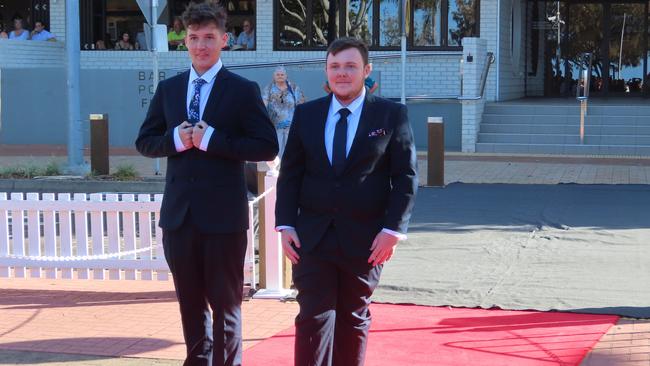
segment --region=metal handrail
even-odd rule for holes
[[[583,53],[581,56],[582,61],[580,64],[580,68],[577,86],[576,87],[576,98],[580,103],[580,128],[579,126],[580,143],[584,144],[585,126],[585,116],[587,115],[590,84],[592,65],[592,53]],[[586,65],[584,64],[586,59]],[[582,94],[580,93],[582,88]]]
[[[297,66],[319,64],[324,64],[326,60],[323,58],[314,58],[312,59],[276,61],[245,64],[228,65],[228,69],[238,69],[261,68],[277,66]],[[438,56],[462,56],[462,52],[441,51],[443,52],[408,52],[407,57],[413,58],[417,57]],[[398,59],[402,56],[399,54],[380,54],[378,55],[370,55],[369,58],[371,61],[375,60]]]
[[[484,96],[485,89],[487,78],[489,73],[490,65],[495,62],[495,57],[493,52],[488,52],[486,56],[486,61],[483,68],[480,81],[479,92],[479,96],[469,97],[461,96],[457,98],[460,100],[481,100]]]
[[[576,88],[576,100],[588,100],[589,96],[591,74],[592,68],[592,54],[587,52],[582,54],[581,57],[580,69],[578,78],[578,82]]]

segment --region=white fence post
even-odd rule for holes
[[[0,209],[0,256],[5,256],[9,254],[9,237],[8,218],[7,209]],[[0,277],[10,277],[10,268],[7,266],[0,266]],[[5,192],[0,192],[0,201],[7,201],[7,196]]]
[[[61,256],[72,256],[73,254],[72,250],[73,246],[72,227],[71,210],[63,209],[59,211],[59,227],[61,248],[60,253]],[[61,202],[63,207],[69,206],[70,198],[70,194],[66,193],[58,194],[58,201]],[[72,268],[61,268],[61,277],[64,279],[73,279],[73,272]]]
[[[43,234],[45,246],[44,251],[44,256],[56,256],[56,233],[55,210],[43,210]],[[46,278],[51,279],[57,279],[57,271],[54,262],[51,267],[47,268],[45,272]],[[55,198],[53,193],[45,193],[43,196],[43,201],[54,202]]]
[[[160,210],[156,210],[154,218],[155,218],[155,236],[156,242],[159,246],[155,250],[156,260],[162,264],[163,266],[167,266],[166,259],[164,255],[163,242],[163,235],[162,230],[158,225],[160,218]],[[169,280],[169,270],[157,270],[157,280]],[[154,201],[162,205],[163,194],[155,194],[154,197]]]
[[[89,247],[88,238],[88,214],[86,210],[79,209],[74,211],[75,221],[75,235],[77,246],[77,256],[87,256]],[[77,277],[80,279],[89,279],[90,275],[88,269],[81,266],[77,268]],[[86,202],[86,194],[82,193],[74,193],[74,202]]]
[[[152,245],[152,241],[151,222],[151,213],[148,211],[138,211],[138,227],[140,235],[140,248],[145,248]],[[141,280],[153,280],[153,274],[151,270],[141,270]],[[138,194],[138,202],[150,202],[150,194]],[[145,251],[140,254],[141,259],[147,260],[151,260],[151,251]]]
[[[91,212],[91,236],[93,252],[92,252],[93,256],[105,254],[104,247],[104,238],[103,215],[103,211],[100,210],[99,203],[102,202],[102,194],[94,193],[90,195],[90,201],[96,204]],[[104,280],[104,268],[95,267],[93,270],[93,278]]]
[[[122,216],[123,224],[124,248],[125,252],[134,251],[136,248],[136,235],[135,216],[135,212],[131,211],[125,211]],[[136,271],[133,269],[126,269],[124,276],[126,280],[136,280]],[[135,202],[135,196],[132,194],[126,194],[122,196],[122,202]],[[127,259],[136,259],[136,254],[131,254],[124,258]]]
[[[283,270],[282,264],[283,254],[281,247],[280,237],[275,230],[275,214],[274,214],[276,199],[276,190],[274,189],[264,197],[265,203],[265,232],[266,256],[266,288],[262,289],[255,293],[254,298],[281,298],[291,294],[291,290],[283,288],[282,276]],[[276,187],[278,171],[270,170],[265,177],[265,187],[268,189],[272,187]]]
[[[14,255],[23,256],[25,255],[24,219],[24,214],[22,209],[15,209],[11,211],[11,224],[13,251]],[[25,268],[24,266],[16,266],[14,268],[15,278],[26,278]],[[23,201],[23,193],[11,193],[11,201]]]
[[[28,242],[29,256],[40,256],[41,254],[40,240],[41,236],[39,215],[39,211],[35,209],[27,210],[28,228]],[[30,276],[32,277],[41,278],[41,267],[30,267]],[[27,201],[39,201],[39,193],[27,193]]]
[[[106,194],[106,201],[114,203],[116,205],[106,209],[106,232],[108,239],[108,253],[117,253],[121,252],[120,247],[119,220],[118,207],[118,194]],[[121,279],[121,272],[119,268],[113,268],[109,270],[109,279],[113,280],[117,280]]]

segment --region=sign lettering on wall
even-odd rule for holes
[[[137,85],[139,98],[138,102],[139,104],[139,108],[147,110],[155,92],[153,83],[154,79],[154,75],[153,71],[137,71],[137,78],[138,82]],[[183,73],[183,71],[179,71],[175,73],[163,71],[159,71],[158,76],[158,81],[164,80],[170,75],[175,75]]]

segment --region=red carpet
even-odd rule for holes
[[[578,365],[586,354],[609,328],[616,323],[618,316],[550,312],[510,311],[379,304],[373,304],[371,308],[373,319],[366,360],[366,366],[409,366],[430,365],[487,366]],[[276,366],[293,365],[293,342],[294,330],[291,328],[258,344],[244,352],[244,364],[251,366],[271,365]]]

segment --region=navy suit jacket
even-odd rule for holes
[[[357,131],[342,174],[337,176],[328,159],[325,147],[325,126],[332,95],[300,105],[296,109],[281,167],[277,190],[276,217],[276,226],[286,225],[296,227],[302,250],[309,252],[318,244],[329,227],[333,226],[343,246],[344,254],[353,257],[368,257],[374,237],[384,228],[406,233],[417,190],[417,179],[416,152],[405,106],[367,93]]]
[[[248,228],[248,209],[244,167],[245,161],[266,161],[274,159],[278,151],[277,135],[261,99],[258,85],[233,73],[223,67],[217,75],[203,114],[202,119],[215,129],[205,152],[195,148],[181,152],[176,151],[173,134],[174,128],[187,119],[187,85],[189,81],[189,71],[160,82],[136,141],[136,148],[142,155],[150,157],[167,157],[166,182],[159,223],[160,227],[171,230],[179,227],[189,212],[193,224],[206,233],[230,233],[244,231]]]

